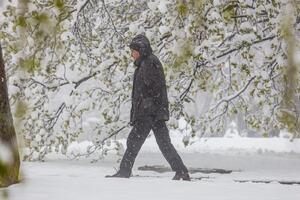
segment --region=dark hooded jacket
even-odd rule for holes
[[[133,86],[132,95],[132,106],[131,110],[130,119],[132,125],[138,119],[151,115],[157,120],[162,120],[166,121],[169,120],[168,100],[166,86],[165,77],[162,65],[158,58],[152,54],[152,49],[149,40],[143,35],[137,35],[132,41],[129,48],[136,50],[140,53],[140,58],[135,61],[136,68],[134,74]]]

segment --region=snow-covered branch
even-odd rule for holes
[[[214,110],[218,108],[222,103],[226,103],[225,111],[226,110],[227,110],[229,102],[235,99],[241,95],[242,93],[246,91],[246,90],[254,79],[257,77],[255,76],[253,76],[253,77],[249,79],[245,85],[238,91],[234,94],[223,98],[216,103],[215,105],[210,108],[210,110]],[[215,117],[211,118],[213,119],[212,121],[217,118]],[[225,113],[224,111],[223,115]]]

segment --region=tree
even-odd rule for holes
[[[17,139],[14,127],[13,120],[10,108],[8,93],[6,82],[5,66],[2,54],[2,48],[0,44],[0,187],[6,187],[19,181],[19,173],[20,161],[18,149]]]
[[[284,87],[284,70],[287,62],[286,43],[282,35],[282,28],[279,22],[282,18],[282,10],[287,5],[284,1],[208,0],[155,0],[151,1],[113,0],[55,0],[27,1],[19,0],[23,4],[17,8],[14,2],[4,12],[6,17],[0,22],[0,38],[4,41],[7,54],[8,72],[10,86],[16,88],[10,93],[13,107],[18,107],[18,100],[27,101],[28,113],[19,117],[23,119],[22,135],[26,144],[25,159],[32,160],[42,160],[46,154],[54,150],[65,153],[68,145],[82,137],[89,138],[93,143],[89,152],[100,150],[101,155],[113,148],[104,148],[103,142],[107,137],[126,126],[129,117],[130,95],[133,67],[129,67],[130,59],[128,45],[132,37],[139,33],[145,33],[153,45],[154,51],[163,63],[166,75],[170,100],[171,119],[169,125],[176,128],[178,118],[182,116],[187,120],[192,132],[184,138],[185,144],[189,144],[189,138],[196,136],[222,136],[228,122],[238,119],[247,131],[253,130],[266,137],[272,129],[281,129],[277,116],[279,108],[283,101],[282,94]],[[210,96],[197,114],[191,107],[196,104],[201,105],[203,97],[199,101],[195,98],[200,92]],[[29,72],[30,76],[15,77],[20,68]],[[300,84],[295,84],[295,97],[299,99]],[[299,31],[299,16],[291,28]],[[299,15],[299,8],[295,6],[295,17]],[[20,7],[24,10],[21,16],[19,12]],[[298,76],[294,83],[299,83]],[[119,148],[120,144],[113,146]]]

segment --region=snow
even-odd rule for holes
[[[12,158],[13,158],[12,154],[8,145],[1,141],[1,138],[0,141],[0,163],[2,163],[2,162],[7,164],[11,164],[13,162]]]
[[[300,190],[300,185],[284,185],[274,182],[269,184],[259,183],[238,183],[233,180],[300,180],[299,172],[300,162],[299,156],[289,156],[285,157],[252,155],[254,156],[229,156],[209,154],[188,154],[180,153],[184,161],[188,167],[199,167],[220,168],[242,170],[228,174],[205,174],[199,173],[191,174],[192,178],[203,177],[203,179],[191,182],[177,181],[172,181],[173,172],[161,173],[137,170],[137,166],[161,164],[168,166],[161,154],[155,153],[142,153],[137,157],[133,172],[133,175],[140,175],[126,179],[106,179],[104,176],[115,172],[114,167],[118,167],[115,156],[111,155],[97,163],[92,164],[85,160],[76,161],[64,160],[57,158],[52,158],[43,163],[37,162],[32,163],[28,162],[23,162],[22,169],[24,181],[19,184],[11,186],[7,189],[10,200],[46,200],[50,199],[61,200],[79,200],[84,199],[121,200],[164,200],[168,199],[177,200],[187,199],[192,200],[197,200],[201,199],[210,200],[251,200],[255,199],[274,200],[280,200],[284,199],[295,200],[299,198]]]
[[[87,152],[87,151],[92,145],[92,143],[87,141],[80,142],[80,143],[76,141],[74,142],[72,142],[68,147],[67,152],[67,156],[78,155],[80,154],[81,155]]]
[[[189,182],[171,180],[174,175],[174,172],[159,173],[152,171],[139,171],[137,167],[148,165],[160,165],[169,166],[160,152],[152,133],[146,140],[136,160],[133,170],[133,176],[129,179],[106,179],[104,175],[113,174],[118,167],[120,158],[110,150],[105,158],[95,163],[91,163],[92,158],[82,158],[75,160],[69,160],[64,156],[51,153],[46,158],[46,162],[23,162],[21,166],[22,180],[20,184],[10,186],[7,190],[10,200],[46,200],[50,199],[61,200],[101,199],[106,200],[120,199],[125,200],[161,200],[171,199],[180,200],[184,198],[191,200],[203,199],[208,200],[246,200],[250,199],[279,200],[285,199],[294,200],[299,199],[300,185],[283,185],[278,181],[300,181],[300,139],[296,139],[292,142],[285,137],[271,138],[250,138],[239,136],[235,131],[235,123],[230,124],[228,130],[236,133],[230,137],[216,138],[189,138],[190,145],[185,147],[182,141],[182,132],[186,127],[186,121],[179,119],[179,129],[170,131],[171,140],[188,168],[213,168],[235,170],[229,174],[213,174],[196,173],[190,174],[193,180]],[[93,144],[87,140],[82,142],[74,142],[68,147],[67,152],[68,157],[78,154],[83,154]],[[117,144],[114,140],[106,142],[106,147],[112,147]],[[254,183],[250,181],[271,181],[271,183]],[[117,140],[126,147],[126,139]],[[242,183],[236,181],[249,181]],[[95,121],[91,117],[89,121]]]
[[[136,23],[131,23],[129,26],[129,31],[133,33],[137,33],[139,30],[139,25]]]
[[[228,128],[225,133],[224,137],[231,138],[235,137],[239,137],[239,133],[236,128],[236,124],[233,122],[231,122],[229,126],[228,127]]]
[[[162,35],[169,32],[169,27],[165,26],[160,26],[159,29],[159,31]]]
[[[280,131],[279,137],[265,138],[251,138],[245,136],[249,135],[245,132],[238,132],[236,123],[233,121],[229,124],[225,133],[224,137],[201,137],[197,136],[191,137],[191,128],[182,116],[177,122],[178,124],[178,129],[170,129],[170,135],[172,143],[178,151],[185,153],[209,153],[225,155],[242,155],[240,154],[249,155],[261,154],[270,155],[300,155],[300,139],[297,138],[291,141],[293,135],[286,131]],[[80,142],[74,142],[69,146],[67,155],[71,156],[85,153],[89,146],[93,146],[93,142],[87,140]],[[144,153],[160,153],[154,134],[151,131],[141,150]],[[110,141],[103,147],[109,149],[114,149],[117,145],[121,145],[126,149],[126,138],[122,137],[115,140]],[[88,124],[97,122],[97,118],[93,117],[87,119]]]
[[[154,12],[157,8],[159,2],[158,1],[150,2],[152,1],[148,2],[147,1],[147,6],[148,6],[150,10]]]
[[[168,10],[167,6],[168,2],[164,0],[162,1],[160,1],[158,5],[158,7],[159,11],[163,14],[167,12]]]
[[[242,137],[224,138],[220,137],[214,138],[197,138],[199,137],[190,138],[190,145],[185,147],[182,141],[182,134],[176,131],[171,132],[172,138],[171,137],[172,142],[176,149],[182,152],[187,153],[205,153],[203,152],[212,153],[229,155],[246,154],[258,154],[256,153],[275,154],[281,155],[284,154],[300,154],[300,139],[296,139],[292,142],[287,138],[273,137],[275,138],[254,138]],[[141,151],[149,153],[156,153],[160,152],[158,147],[157,147],[155,138],[152,134],[145,142]],[[126,139],[120,139],[119,141],[126,147]]]

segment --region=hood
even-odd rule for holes
[[[132,49],[136,50],[140,53],[141,57],[146,57],[151,54],[152,54],[153,50],[152,49],[149,41],[147,37],[141,34],[140,34],[133,38],[129,46]]]

